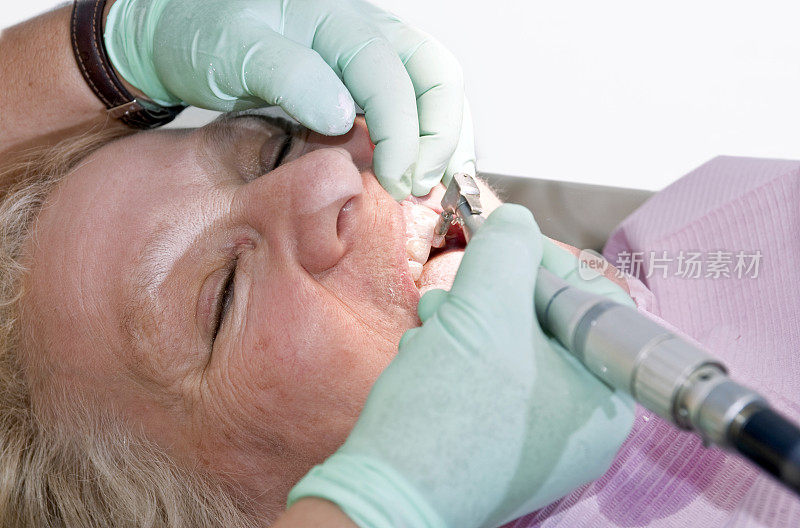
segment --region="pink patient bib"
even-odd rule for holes
[[[792,161],[721,157],[711,160],[653,197],[623,222],[610,237],[604,252],[607,259],[639,280],[628,280],[639,309],[676,327],[699,342],[724,361],[736,379],[758,390],[780,411],[800,423],[800,162]],[[542,509],[507,525],[515,528],[563,526],[568,527],[800,527],[800,499],[739,458],[716,449],[704,449],[696,437],[678,431],[648,411],[638,407],[633,429],[610,469],[601,479]]]

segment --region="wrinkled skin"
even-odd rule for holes
[[[190,467],[200,466],[231,480],[265,511],[281,508],[288,490],[310,467],[332,453],[345,440],[375,379],[392,359],[403,331],[420,324],[415,313],[419,295],[406,265],[401,208],[379,185],[370,170],[372,147],[362,119],[346,136],[331,138],[302,132],[280,167],[269,170],[284,134],[278,127],[253,116],[222,119],[200,130],[144,132],[107,145],[92,155],[57,187],[38,218],[33,239],[25,248],[32,263],[22,321],[31,330],[24,345],[38,354],[34,374],[47,383],[64,384],[91,405],[117,413]],[[214,324],[231,268],[236,268],[231,295],[217,333]]]
[[[332,454],[348,435],[376,378],[394,357],[402,333],[419,324],[416,311],[420,290],[450,286],[460,261],[460,251],[451,249],[430,258],[416,286],[408,270],[402,207],[381,188],[371,171],[372,148],[363,119],[345,136],[327,137],[300,130],[280,167],[272,168],[285,136],[283,129],[257,116],[227,117],[197,130],[163,130],[137,134],[105,146],[86,159],[52,193],[39,216],[25,251],[32,267],[22,308],[23,346],[37,355],[31,359],[35,401],[54,384],[68,387],[72,397],[117,416],[165,448],[184,465],[209,471],[235,486],[265,515],[282,509],[289,489],[313,466]],[[444,189],[439,187],[422,203],[436,210]],[[487,189],[482,198],[488,213],[500,203]],[[224,291],[235,267],[227,304]],[[222,305],[226,307],[218,329],[215,325]]]

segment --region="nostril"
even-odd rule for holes
[[[339,212],[337,220],[337,236],[341,237],[344,230],[348,229],[348,228],[352,221],[351,217],[352,215],[352,210],[354,207],[354,198],[350,198],[342,207]]]

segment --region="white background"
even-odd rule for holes
[[[464,67],[475,123],[479,170],[489,172],[657,190],[716,154],[800,158],[800,8],[797,0],[660,0],[566,0],[536,1],[376,0],[410,22],[434,35],[456,54]],[[3,0],[0,28],[57,4],[51,0],[28,0],[21,2]]]

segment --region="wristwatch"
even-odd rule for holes
[[[184,109],[184,105],[165,107],[143,97],[134,96],[122,83],[112,68],[106,52],[103,37],[103,16],[106,0],[74,0],[71,18],[71,39],[73,51],[79,68],[89,87],[106,107],[109,116],[120,120],[131,128],[146,129],[156,128],[171,121]]]

